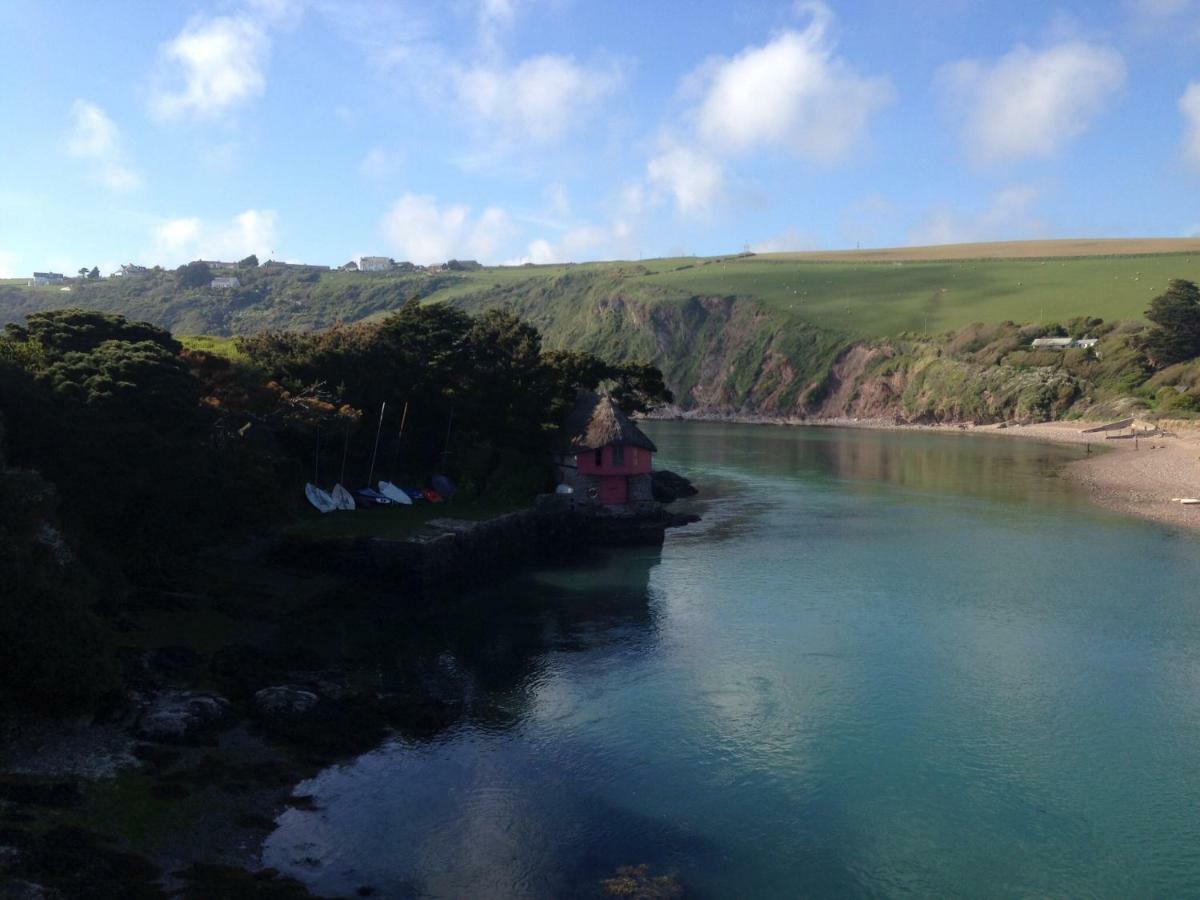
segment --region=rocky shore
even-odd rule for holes
[[[479,691],[461,672],[445,672],[447,649],[472,636],[446,632],[446,610],[461,602],[462,589],[525,565],[568,561],[598,545],[662,543],[665,529],[695,520],[656,503],[617,512],[574,508],[567,498],[551,496],[529,509],[481,522],[435,519],[429,532],[407,542],[359,538],[300,541],[280,537],[206,559],[186,587],[171,591],[144,591],[122,621],[124,691],[94,716],[66,721],[13,717],[0,719],[0,898],[143,897],[308,897],[303,884],[260,868],[259,849],[281,811],[312,805],[295,787],[328,766],[372,749],[390,737],[428,740],[472,715]],[[695,492],[687,479],[667,475],[658,487],[664,501]]]

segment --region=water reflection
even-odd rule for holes
[[[1200,558],[1195,537],[1110,515],[1044,471],[1075,451],[985,438],[655,423],[649,427],[665,462],[702,480],[704,521],[671,534],[660,552],[619,552],[505,581],[418,620],[395,613],[403,598],[379,598],[371,616],[314,616],[294,626],[317,642],[335,642],[381,688],[440,692],[462,701],[454,726],[429,740],[403,736],[302,786],[322,808],[286,813],[267,845],[265,862],[302,878],[319,892],[345,895],[366,884],[385,896],[583,897],[620,865],[648,862],[659,872],[675,871],[694,896],[823,896],[915,894],[937,896],[1178,896],[1200,894],[1200,778],[1193,761],[1199,741]]]
[[[660,549],[651,547],[619,552],[583,551],[576,562],[510,578],[424,610],[413,610],[404,597],[383,591],[367,597],[357,588],[352,596],[329,598],[293,618],[279,635],[282,646],[308,648],[328,662],[350,671],[357,684],[387,693],[414,693],[447,701],[460,711],[455,720],[498,730],[515,725],[526,715],[553,654],[604,650],[625,654],[643,652],[655,639],[655,622],[649,599],[650,573],[660,560]]]

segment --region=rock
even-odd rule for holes
[[[300,718],[311,712],[321,700],[317,693],[294,685],[279,685],[262,689],[254,694],[254,704],[256,711],[265,718],[275,720]]]
[[[670,503],[677,499],[696,495],[698,491],[688,478],[667,470],[656,470],[651,473],[651,482],[653,499],[661,503]]]
[[[0,883],[0,900],[49,900],[63,896],[57,891],[32,882],[21,880],[11,880]]]
[[[41,782],[20,780],[11,782],[0,783],[0,800],[23,805],[31,805],[64,809],[82,806],[83,798],[79,786],[74,782]]]
[[[137,720],[134,731],[138,736],[148,740],[164,743],[188,743],[206,736],[229,723],[233,716],[233,709],[228,700],[216,694],[194,691],[166,691],[149,698]]]

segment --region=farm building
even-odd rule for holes
[[[58,284],[64,282],[64,276],[62,273],[44,272],[34,272],[31,282],[31,286],[43,286],[53,284]]]
[[[238,267],[238,262],[231,262],[211,260],[199,260],[203,263],[208,266],[211,271],[236,271]]]
[[[240,280],[236,277],[230,276],[213,278],[210,287],[215,290],[222,289],[235,289],[240,287]]]
[[[570,488],[577,501],[596,503],[607,506],[620,506],[652,500],[651,471],[652,456],[657,450],[655,445],[618,406],[612,398],[581,390],[563,425],[563,435],[556,461],[559,481]]]
[[[393,266],[392,258],[371,256],[369,257],[361,257],[359,267],[361,271],[389,271]]]

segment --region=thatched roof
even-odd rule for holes
[[[602,397],[592,392],[580,390],[577,394],[575,404],[564,421],[562,444],[571,451],[592,450],[615,444],[626,444],[657,452],[656,446],[617,405],[609,396]]]

